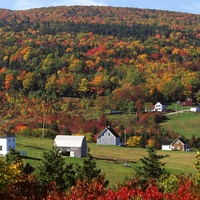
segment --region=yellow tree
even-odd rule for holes
[[[147,143],[148,147],[153,147],[155,144],[155,140],[154,139],[150,139],[147,141],[148,145]]]
[[[20,178],[22,173],[20,169],[21,163],[22,162],[15,162],[8,165],[4,162],[5,161],[0,160],[0,189],[1,191],[6,190],[7,186],[12,183],[16,183]]]
[[[46,90],[51,91],[55,90],[56,87],[55,86],[56,80],[57,78],[55,74],[52,74],[47,80],[45,88]]]
[[[33,84],[34,86],[34,74],[32,72],[28,72],[25,76],[25,77],[23,81],[23,87],[26,89],[30,89]]]
[[[139,147],[140,143],[140,139],[142,139],[138,136],[133,136],[128,139],[126,144],[128,145],[126,146],[135,147]]]
[[[86,78],[82,78],[80,84],[79,82],[79,86],[78,90],[79,92],[84,94],[85,95],[89,90],[89,82]]]
[[[92,91],[96,91],[96,94],[99,95],[104,91],[104,88],[102,87],[103,85],[103,74],[97,74],[94,78],[92,82],[90,82],[91,88]]]

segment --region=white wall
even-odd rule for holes
[[[1,150],[0,151],[0,155],[6,155],[7,153],[7,138],[0,138],[0,146]]]
[[[200,111],[200,107],[190,107],[190,111],[193,112],[199,112]]]
[[[7,155],[5,154],[9,153],[10,149],[11,148],[15,150],[16,150],[16,137],[8,137],[6,138],[0,138],[0,147],[2,147],[2,150],[0,150],[0,155]]]
[[[162,145],[162,150],[171,150],[171,145]]]

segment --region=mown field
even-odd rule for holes
[[[200,113],[186,112],[182,112],[184,113],[179,113],[166,116],[168,117],[168,120],[160,124],[161,126],[162,127],[168,130],[172,130],[184,136],[189,139],[191,139],[192,136],[195,135],[195,137],[200,137],[200,125],[199,127],[200,119]]]
[[[110,187],[114,186],[118,182],[123,182],[125,177],[129,177],[129,178],[133,177],[134,167],[140,164],[138,160],[144,156],[147,156],[147,150],[138,148],[132,148],[113,146],[100,146],[93,143],[89,143],[88,145],[91,150],[90,151],[91,155],[94,157],[98,167],[106,175],[106,179],[110,181]],[[166,163],[166,169],[172,172],[177,173],[182,172],[187,174],[190,173],[195,174],[196,170],[193,166],[195,159],[196,152],[159,151],[158,150],[158,154],[164,154],[164,155],[168,154],[170,156],[162,160]],[[31,138],[17,137],[17,150],[27,151],[27,157],[26,161],[35,166],[39,164],[43,154],[43,150],[49,150],[52,148],[53,140],[47,139]],[[71,163],[82,163],[84,158],[74,158],[66,157],[66,162]],[[125,161],[130,164],[130,168],[124,167],[124,163]]]

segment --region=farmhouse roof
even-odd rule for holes
[[[101,130],[100,134],[96,137],[99,138],[103,135],[104,135],[105,132],[110,132],[115,138],[119,138],[120,136],[116,133],[114,129],[113,129],[109,126],[107,127],[102,131]]]
[[[54,140],[54,144],[59,147],[81,147],[83,142],[84,136],[73,136],[69,135],[71,136],[67,135],[57,135],[55,139]]]
[[[5,138],[12,137],[16,137],[13,133],[0,129],[0,138]]]
[[[178,138],[174,140],[171,144],[175,143],[178,139],[181,143],[186,144],[186,143],[182,138]]]
[[[115,130],[108,126],[107,128],[116,138],[120,137],[115,131]]]
[[[177,140],[181,141],[183,144],[187,144],[186,143],[182,138],[178,138],[172,141],[164,140],[162,143],[162,145],[170,145],[174,144]]]

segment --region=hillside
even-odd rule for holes
[[[154,10],[131,8],[88,6],[75,6],[67,7],[61,6],[20,11],[0,10],[0,114],[3,119],[36,119],[32,125],[41,126],[44,115],[49,117],[49,125],[53,119],[57,126],[54,130],[65,129],[70,126],[69,122],[60,122],[58,115],[78,115],[92,109],[98,118],[100,113],[111,109],[126,113],[133,113],[133,109],[139,113],[146,107],[158,101],[169,103],[179,101],[183,101],[188,97],[193,98],[194,102],[200,102],[200,61],[200,15]],[[70,130],[78,132],[75,124]],[[92,132],[90,127],[88,131]],[[138,115],[143,121],[142,117]]]

